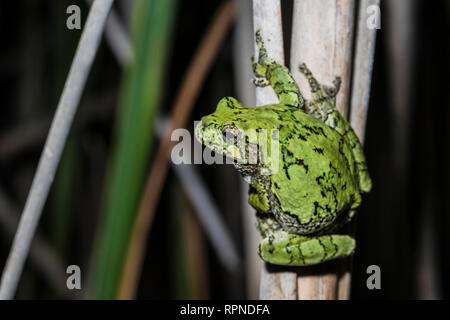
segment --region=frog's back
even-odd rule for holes
[[[355,172],[355,166],[353,156],[349,145],[342,135],[318,120],[300,111],[290,113],[294,119],[280,128],[280,164],[278,169],[271,179],[272,183],[271,190],[275,201],[279,204],[278,212],[273,212],[279,217],[285,229],[298,233],[310,233],[322,228],[334,221],[339,214],[350,206],[359,192],[358,183]]]

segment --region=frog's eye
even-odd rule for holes
[[[240,131],[235,126],[231,125],[225,125],[222,129],[222,133],[224,140],[225,141],[229,144],[231,144],[235,143],[239,140],[240,136]]]

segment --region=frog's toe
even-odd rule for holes
[[[254,77],[253,79],[252,77],[252,82],[255,86],[260,87],[265,87],[269,85],[270,85],[270,83],[266,78]]]
[[[333,81],[333,85],[331,86],[323,86],[324,90],[328,96],[332,98],[336,96],[339,91],[341,84],[341,78],[338,76],[336,76]]]
[[[339,76],[335,76],[335,77],[333,81],[333,86],[334,86],[336,91],[338,91],[341,85],[342,81],[341,77]]]

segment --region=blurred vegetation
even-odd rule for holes
[[[158,111],[165,72],[165,63],[167,59],[175,10],[175,0],[165,1],[157,1],[137,0],[134,5],[132,20],[131,36],[134,55],[132,64],[124,71],[123,80],[119,102],[115,139],[107,179],[104,216],[100,222],[98,238],[99,242],[94,251],[89,297],[96,299],[108,299],[115,298],[132,225],[139,201],[150,153],[152,149],[155,120]]]

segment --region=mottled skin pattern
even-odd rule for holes
[[[351,220],[361,202],[361,193],[371,191],[371,181],[367,171],[364,155],[359,141],[350,125],[335,107],[335,97],[339,90],[340,80],[337,76],[332,87],[321,86],[303,63],[299,65],[300,70],[308,80],[311,88],[312,100],[306,102],[287,68],[269,59],[258,31],[255,38],[259,48],[259,59],[252,62],[255,75],[254,83],[259,86],[271,85],[278,97],[280,103],[252,108],[243,107],[235,98],[226,97],[219,102],[215,112],[203,118],[195,130],[196,138],[211,149],[234,159],[236,168],[250,185],[249,202],[257,211],[258,228],[264,238],[259,247],[259,255],[269,263],[285,265],[310,265],[349,255],[354,251],[355,241],[351,236],[334,234],[341,226]],[[261,129],[278,129],[278,135],[256,133]],[[257,162],[248,163],[251,156],[259,155]],[[277,146],[275,155],[270,153],[272,144]],[[271,160],[278,156],[279,162]]]

